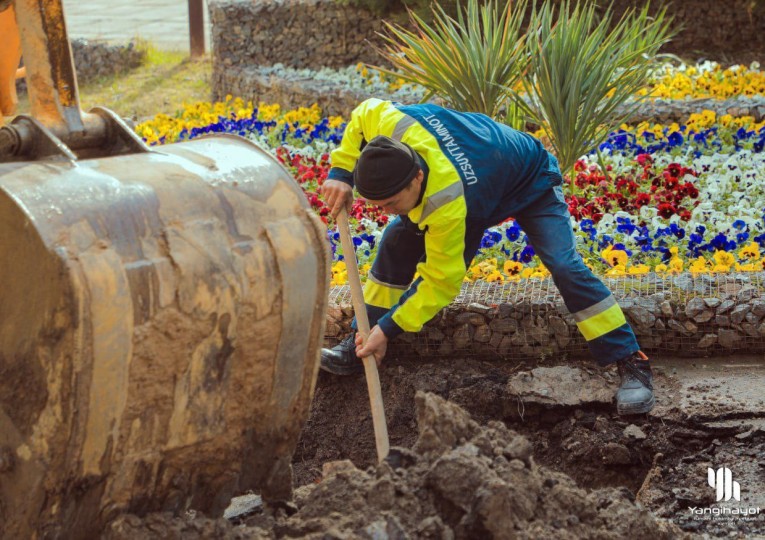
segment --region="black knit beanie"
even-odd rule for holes
[[[421,168],[417,154],[409,145],[382,135],[374,138],[364,147],[353,172],[354,183],[360,195],[364,198],[379,201],[392,196],[403,190],[416,175]]]

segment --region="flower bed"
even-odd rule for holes
[[[693,114],[684,124],[663,125],[645,122],[616,130],[596,153],[581,158],[575,168],[575,176],[564,185],[579,249],[589,267],[606,278],[619,277],[633,285],[640,298],[651,280],[661,279],[668,296],[647,310],[654,316],[651,326],[628,314],[650,349],[668,343],[664,330],[683,338],[681,349],[706,352],[761,338],[759,318],[738,322],[731,336],[708,325],[726,322],[715,315],[700,326],[694,317],[676,315],[688,312],[688,303],[696,297],[681,288],[673,293],[677,276],[693,280],[706,276],[758,274],[765,266],[765,190],[760,179],[765,177],[765,124],[750,117],[717,116],[712,110]],[[330,227],[327,235],[333,252],[332,286],[340,287],[346,284],[347,273],[338,237],[318,189],[329,171],[329,152],[338,144],[344,128],[342,117],[323,117],[317,106],[284,111],[277,105],[254,105],[229,97],[224,103],[191,105],[174,117],[161,115],[136,127],[139,134],[151,144],[167,143],[219,132],[240,134],[269,149],[300,183],[311,206]],[[528,289],[549,282],[547,270],[540,263],[522,230],[511,220],[486,231],[480,251],[464,280],[482,287],[487,283],[503,288],[504,297],[495,302],[469,302],[484,305],[492,313],[506,304],[528,303]],[[449,336],[449,343],[465,334],[499,354],[539,352],[580,351],[585,349],[569,320],[560,313],[537,312],[527,320],[552,330],[545,345],[538,340],[519,346],[505,334],[470,329],[491,328],[491,320],[464,323],[443,317],[435,335]],[[388,216],[357,198],[350,216],[363,277],[369,268]],[[342,334],[349,321],[348,310],[333,313],[328,334]],[[672,316],[662,316],[658,305],[669,300]],[[523,336],[542,333],[517,325]],[[759,299],[761,287],[757,280],[753,298]],[[428,346],[420,351],[444,351]],[[724,303],[719,294],[708,297]],[[760,312],[750,305],[747,314]],[[542,296],[557,295],[551,289]],[[455,339],[456,328],[463,328]]]
[[[687,124],[622,126],[601,148],[601,152],[582,158],[576,165],[576,177],[564,187],[583,255],[594,269],[605,274],[691,271],[696,272],[761,271],[765,262],[760,250],[765,248],[765,191],[758,179],[765,176],[765,122],[756,123],[752,118],[717,117],[710,111],[691,116]],[[225,132],[243,135],[268,148],[290,170],[300,184],[313,208],[327,222],[328,210],[317,190],[329,171],[329,153],[340,139],[345,124],[340,117],[323,118],[317,106],[282,112],[278,105],[263,105],[257,108],[240,100],[231,99],[223,103],[191,105],[175,118],[162,115],[137,127],[138,133],[152,144],[184,140],[211,133]],[[547,275],[521,230],[512,220],[486,231],[480,254],[465,280],[486,278],[493,282]],[[354,240],[362,264],[374,257],[376,242],[389,218],[357,198],[350,218],[355,228]],[[334,271],[335,285],[344,284],[344,265],[336,231],[329,235],[336,262]]]

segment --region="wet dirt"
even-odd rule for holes
[[[281,508],[259,506],[232,521],[185,517],[123,517],[112,525],[108,538],[142,538],[143,531],[164,531],[162,537],[205,538],[538,538],[545,534],[556,538],[765,537],[765,513],[746,515],[731,512],[765,507],[765,414],[761,408],[736,406],[734,397],[740,394],[729,372],[705,373],[703,367],[658,362],[655,367],[658,405],[650,415],[619,417],[603,389],[617,386],[619,377],[588,362],[552,360],[514,364],[455,359],[425,362],[392,359],[380,370],[391,445],[406,449],[405,466],[376,465],[373,430],[364,376],[343,378],[320,373],[311,413],[293,459],[296,489],[294,502]],[[708,469],[730,468],[741,488],[741,500],[716,501],[716,491],[708,484]],[[543,376],[573,376],[579,386],[596,389],[586,395],[550,396]],[[763,380],[760,363],[740,374],[750,388]],[[517,383],[534,377],[535,385]],[[712,376],[726,378],[724,386]]]

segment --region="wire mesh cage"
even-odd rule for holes
[[[634,331],[643,350],[652,353],[667,353],[683,356],[707,356],[721,354],[765,352],[765,272],[749,273],[689,274],[643,274],[603,279],[604,284],[612,291]],[[537,358],[553,355],[588,356],[588,347],[551,278],[492,283],[481,281],[464,283],[458,296],[417,334],[404,333],[393,341],[391,351],[401,357],[440,357],[455,354],[465,357],[490,357],[514,360]],[[342,286],[331,289],[326,341],[331,346],[351,331],[352,310],[349,286]]]

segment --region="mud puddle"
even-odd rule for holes
[[[381,374],[391,444],[411,451],[411,462],[398,468],[376,464],[373,431],[364,377],[340,378],[320,374],[311,414],[293,461],[297,489],[294,503],[277,509],[253,504],[230,520],[205,520],[200,517],[160,518],[124,518],[112,528],[111,538],[141,538],[147,524],[167,537],[199,538],[538,538],[545,534],[556,538],[765,537],[765,409],[756,390],[765,372],[759,360],[729,364],[656,361],[658,405],[650,415],[617,417],[611,400],[619,379],[615,372],[603,371],[586,362],[501,363],[454,359],[432,362],[392,361],[388,362]],[[740,489],[740,499],[717,500],[717,490],[709,485],[708,469],[729,468]],[[759,515],[741,515],[756,508],[764,509]]]

